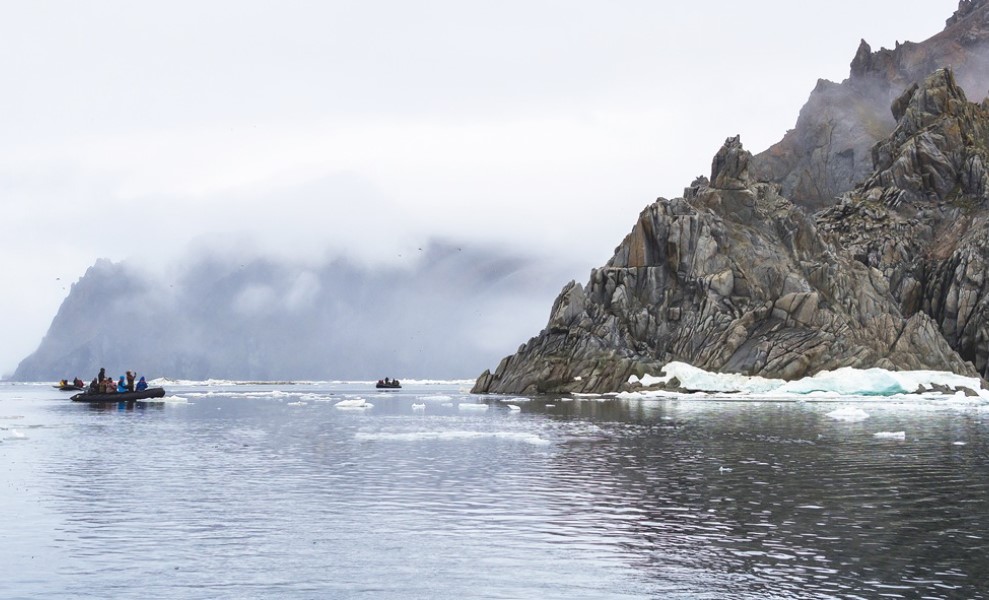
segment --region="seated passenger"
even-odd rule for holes
[[[116,393],[116,386],[113,382],[112,378],[107,377],[103,380],[102,384],[102,388],[101,393]]]
[[[119,393],[127,392],[127,385],[125,381],[125,377],[120,375],[119,381],[116,387],[116,391]]]
[[[88,393],[100,393],[100,384],[95,377],[90,384],[88,389]]]
[[[139,380],[136,385],[136,390],[138,391],[142,391],[146,389],[147,389],[148,385],[146,381],[144,376],[141,376]]]

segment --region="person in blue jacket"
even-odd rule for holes
[[[141,376],[139,380],[136,385],[136,390],[138,391],[142,391],[146,389],[147,389],[148,385],[146,381],[144,376]]]
[[[117,392],[120,393],[126,392],[128,391],[124,376],[120,376],[117,387]]]

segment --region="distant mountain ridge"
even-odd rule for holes
[[[962,1],[943,34],[924,43],[873,53],[863,44],[853,64],[853,77],[842,84],[820,84],[802,111],[798,127],[769,152],[776,162],[767,175],[767,155],[751,156],[737,137],[729,138],[713,160],[710,179],[701,176],[678,199],[659,199],[646,208],[606,266],[593,270],[586,287],[571,281],[556,299],[547,326],[491,371],[480,374],[474,392],[525,393],[601,392],[628,389],[631,375],[658,374],[666,363],[678,360],[706,370],[791,379],[841,367],[950,370],[960,374],[989,376],[989,118],[989,102],[971,103],[953,70],[939,65],[914,82],[915,73],[950,55],[968,57],[966,65],[980,64],[986,57],[967,53],[984,42],[989,20],[989,0]],[[836,186],[851,186],[853,169],[834,171],[835,161],[851,158],[846,143],[858,153],[867,148],[870,166],[859,185],[834,198],[804,194],[836,173],[850,177]],[[872,143],[872,101],[885,95],[890,126]],[[814,146],[818,134],[841,143],[835,146]],[[813,217],[800,207],[826,206]]]
[[[254,259],[243,262],[203,256],[172,282],[148,278],[133,264],[99,260],[73,285],[38,349],[19,364],[12,379],[24,381],[82,377],[88,381],[103,366],[115,377],[132,368],[146,375],[199,380],[210,378],[265,380],[405,377],[464,378],[503,352],[505,332],[527,321],[536,324],[543,314],[533,313],[533,297],[551,298],[564,270],[504,251],[436,242],[421,249],[413,266],[369,268],[341,259],[319,266],[300,266],[281,261]],[[514,315],[501,316],[506,307]]]

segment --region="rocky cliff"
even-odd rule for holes
[[[966,88],[984,97],[989,64],[983,45],[989,38],[989,0],[963,0],[942,33],[920,44],[902,44],[874,53],[864,41],[852,62],[851,77],[840,85],[821,81],[801,113],[797,126],[778,144],[756,157],[743,150],[737,137],[728,139],[713,161],[710,180],[700,177],[677,200],[658,199],[645,210],[606,266],[593,271],[586,286],[570,282],[557,299],[545,329],[476,380],[475,392],[529,393],[610,391],[624,388],[630,375],[655,374],[667,362],[678,360],[709,370],[790,379],[841,366],[952,370],[960,374],[989,376],[989,284],[986,273],[989,262],[989,103],[975,104],[967,100]],[[811,218],[803,208],[826,208]]]
[[[989,0],[962,0],[942,32],[921,43],[897,43],[896,48],[873,51],[866,41],[862,41],[851,63],[849,78],[840,83],[820,80],[801,111],[796,124],[781,141],[753,158],[752,171],[757,179],[780,183],[783,195],[802,207],[815,210],[833,205],[838,196],[866,180],[872,171],[871,147],[891,133],[896,124],[889,110],[889,104],[911,85],[920,83],[928,74],[943,66],[952,66],[960,87],[973,97],[982,97],[989,88]]]
[[[903,315],[883,273],[843,249],[838,238],[822,236],[815,221],[781,195],[778,184],[754,182],[747,168],[752,158],[737,138],[729,138],[713,160],[710,180],[699,179],[677,200],[659,199],[643,211],[632,230],[605,266],[593,271],[587,286],[569,283],[554,304],[547,327],[499,365],[495,372],[480,375],[474,392],[533,393],[606,391],[621,389],[631,374],[658,373],[662,365],[675,359],[708,370],[790,379],[844,366],[947,370],[973,375],[975,370],[953,350],[925,311]]]
[[[989,187],[989,103],[971,104],[949,69],[938,70],[919,86],[913,85],[892,104],[898,123],[892,134],[873,149],[876,170],[861,187],[818,216],[818,225],[859,261],[882,272],[904,315],[926,314],[936,321],[946,340],[985,377],[989,376],[989,286],[985,272],[989,261],[989,209],[986,198]]]

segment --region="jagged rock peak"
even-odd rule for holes
[[[743,148],[739,135],[727,139],[712,161],[711,178],[711,187],[716,189],[739,190],[748,188],[751,182],[748,170],[749,161],[753,155]]]
[[[881,196],[895,203],[909,199],[921,201],[942,201],[967,197],[981,204],[989,182],[985,168],[989,146],[989,115],[984,107],[968,102],[964,92],[956,83],[951,69],[939,69],[918,86],[913,86],[893,103],[893,112],[898,118],[896,129],[888,138],[876,144],[872,150],[875,172],[863,186],[873,198]]]
[[[936,71],[925,79],[923,83],[913,92],[911,100],[907,107],[907,114],[914,113],[929,119],[936,118],[944,114],[958,114],[968,101],[963,90],[957,85],[952,68],[943,68]],[[918,129],[926,125],[920,124]]]
[[[864,39],[860,41],[850,65],[850,76],[839,84],[819,80],[795,125],[782,140],[765,151],[754,156],[750,164],[751,176],[757,180],[781,183],[785,196],[802,207],[815,211],[831,206],[843,193],[853,190],[873,173],[872,147],[892,133],[912,94],[908,94],[894,109],[895,120],[889,113],[890,105],[908,89],[921,83],[928,75],[942,67],[951,66],[958,85],[970,98],[982,100],[989,88],[989,0],[962,1],[944,30],[923,41],[897,43],[893,49],[882,48],[874,51]]]
[[[961,115],[969,104],[965,93],[956,82],[952,68],[942,68],[929,75],[920,85],[914,83],[890,105],[892,113],[897,122],[897,127],[894,131],[894,139],[908,137],[929,126],[943,115]]]
[[[862,39],[855,55],[850,65],[851,75],[854,77],[862,76],[870,70],[872,61],[872,50],[870,45],[863,39]]]
[[[989,5],[989,0],[960,0],[958,8],[954,14],[946,20],[946,28],[956,24],[980,8]]]

